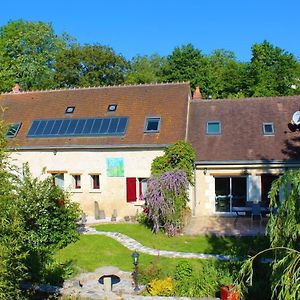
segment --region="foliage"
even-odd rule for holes
[[[190,262],[186,260],[182,260],[184,261],[180,261],[176,266],[175,277],[176,280],[182,280],[186,278],[189,278],[192,274],[192,270],[193,272],[192,266]]]
[[[239,279],[240,288],[242,292],[247,291],[247,285],[251,285],[253,274],[253,261],[259,256],[268,252],[276,253],[272,262],[272,298],[281,300],[286,299],[294,300],[299,299],[300,263],[300,252],[296,249],[300,249],[300,170],[290,170],[273,183],[270,193],[270,207],[272,212],[270,220],[267,227],[267,231],[270,238],[271,247],[260,252],[246,261],[241,271]],[[283,199],[279,204],[276,199],[280,189],[282,191]]]
[[[40,22],[19,20],[11,21],[0,28],[0,91],[10,91],[13,86],[16,82],[20,83],[23,89],[27,90],[32,89],[44,89],[53,87],[53,63],[55,59],[55,55],[59,48],[65,47],[67,41],[62,37],[58,37],[54,32],[51,24]]]
[[[175,295],[177,296],[196,297],[215,296],[219,290],[220,286],[224,284],[228,284],[232,282],[232,278],[228,270],[223,270],[218,266],[212,262],[204,264],[202,268],[198,272],[194,272],[190,264],[180,262],[176,268],[175,279],[176,277],[175,286]]]
[[[29,254],[27,262],[31,277],[35,280],[40,280],[43,276],[45,266],[49,263],[54,252],[67,246],[68,244],[77,240],[79,236],[77,229],[76,221],[80,215],[79,204],[71,202],[68,195],[58,187],[53,185],[51,176],[43,180],[37,178],[33,178],[27,165],[24,165],[23,178],[18,193],[18,204],[21,216],[23,220],[26,231],[26,249]]]
[[[187,142],[183,141],[178,141],[172,145],[165,148],[164,151],[164,155],[158,157],[153,160],[151,167],[151,175],[159,175],[167,171],[172,171],[177,169],[184,170],[190,183],[192,184],[193,174],[193,169],[195,157],[195,152],[191,144]]]
[[[140,84],[160,82],[161,80],[161,69],[165,63],[165,58],[158,55],[158,54],[154,54],[150,56],[142,56],[138,55],[132,58],[130,63],[130,67],[125,79],[125,83],[132,84]]]
[[[195,48],[192,44],[187,44],[180,47],[175,47],[172,53],[168,56],[165,64],[162,68],[162,77],[164,81],[172,82],[175,81],[190,81],[192,88],[195,88],[198,82],[197,78],[198,79],[203,69],[205,62],[204,57],[199,49]]]
[[[171,277],[168,277],[164,279],[155,279],[150,282],[147,287],[147,289],[150,295],[153,296],[172,296],[174,293],[174,288],[173,281]]]
[[[18,212],[19,210],[18,205],[15,200],[15,196],[16,192],[15,185],[16,178],[12,174],[8,172],[8,162],[7,141],[4,135],[6,128],[4,122],[0,119],[0,203],[0,299],[18,299],[22,298],[21,291],[19,285],[20,281],[26,278],[26,274],[27,270],[25,260],[27,257],[27,252],[23,251],[23,247],[25,243],[25,239],[24,238],[26,233],[22,225],[22,220]]]
[[[254,44],[252,47],[252,55],[250,67],[250,75],[252,80],[251,91],[251,96],[268,96],[291,95],[295,94],[297,92],[294,87],[299,79],[296,75],[297,71],[297,59],[291,54],[278,47],[275,47],[265,40],[262,44]]]
[[[165,172],[159,177],[150,177],[147,183],[147,191],[145,197],[147,212],[148,217],[153,224],[153,231],[158,234],[160,227],[164,227],[167,234],[172,236],[176,234],[178,229],[182,226],[182,217],[181,213],[182,209],[186,207],[187,199],[188,182],[184,171],[180,170],[177,170],[173,172]]]
[[[56,54],[56,61],[54,66],[55,70],[55,80],[58,87],[86,87],[93,86],[114,85],[124,83],[124,78],[129,66],[124,57],[115,53],[112,48],[105,46],[94,44],[96,45],[87,45],[81,46],[76,44],[71,47],[63,49]]]
[[[163,274],[160,265],[160,255],[156,256],[155,260],[150,263],[150,267],[143,267],[139,269],[139,279],[141,283],[147,284],[155,279],[157,279],[161,278]]]

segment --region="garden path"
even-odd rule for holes
[[[238,260],[238,258],[230,256],[215,254],[194,253],[192,252],[180,252],[163,250],[150,248],[143,245],[137,241],[123,234],[116,232],[111,232],[97,231],[94,227],[85,226],[81,232],[84,234],[95,235],[104,235],[112,238],[116,240],[122,244],[127,248],[132,251],[136,251],[147,254],[157,256],[161,256],[173,258],[184,258],[188,259],[192,258],[203,259],[215,259],[224,261],[233,260]]]

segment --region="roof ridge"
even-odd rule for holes
[[[180,81],[177,82],[156,83],[140,84],[121,84],[117,85],[97,86],[82,87],[76,88],[78,87],[62,88],[52,89],[40,90],[36,90],[22,91],[18,93],[12,92],[13,91],[9,92],[0,93],[0,95],[22,95],[32,93],[47,93],[51,92],[70,91],[86,90],[97,89],[101,89],[122,88],[137,87],[158,86],[175,85],[179,85],[190,84],[190,82],[186,81],[178,82]]]

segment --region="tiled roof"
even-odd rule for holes
[[[4,114],[5,122],[22,122],[22,127],[14,141],[20,147],[31,147],[35,148],[42,147],[87,147],[92,146],[103,147],[136,146],[143,145],[155,146],[171,144],[179,140],[185,139],[188,103],[190,95],[190,88],[188,83],[174,83],[170,84],[160,84],[102,87],[45,91],[24,92],[15,94],[7,93],[0,96],[0,106],[7,108]],[[108,116],[129,116],[129,122],[126,134],[121,137],[72,137],[50,138],[27,138],[26,136],[33,120],[40,119],[83,118],[110,117]],[[161,125],[159,133],[144,133],[145,116],[161,116]],[[65,114],[66,106],[75,106],[75,112],[69,116]],[[115,113],[107,112],[108,104],[117,104],[117,109]]]
[[[197,161],[229,161],[268,160],[273,161],[300,160],[300,131],[291,132],[287,126],[291,119],[294,112],[300,110],[300,96],[294,96],[292,97],[272,97],[241,99],[223,100],[195,100],[191,101],[188,139],[195,148],[197,155]],[[206,135],[206,125],[208,121],[221,121],[221,135]],[[265,136],[262,129],[263,123],[274,123],[275,135]]]

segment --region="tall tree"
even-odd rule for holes
[[[18,20],[12,21],[0,28],[0,91],[10,91],[15,82],[19,82],[24,90],[53,88],[53,63],[58,49],[65,46],[65,39],[56,35],[53,30],[51,24],[40,22]]]
[[[251,92],[251,96],[268,96],[291,95],[298,93],[294,87],[294,86],[299,84],[299,74],[297,74],[297,59],[291,54],[278,47],[275,47],[265,40],[262,44],[254,44],[252,47],[252,56],[250,66],[250,74],[252,81]]]
[[[140,56],[140,55],[133,57],[130,63],[130,69],[126,77],[125,82],[131,84],[139,84],[159,82],[162,81],[161,74],[161,70],[165,62],[165,58],[158,55],[158,54],[154,54],[150,56]]]
[[[206,62],[204,57],[199,49],[194,48],[193,44],[188,44],[180,47],[176,47],[171,54],[167,58],[166,64],[162,67],[162,76],[165,81],[189,81],[193,89],[199,84],[199,79],[204,77],[205,66]],[[201,89],[205,91],[206,87],[204,81],[201,85]]]
[[[54,66],[55,70],[55,75],[54,77],[57,87],[81,87],[96,86],[120,84],[124,82],[124,78],[129,66],[128,63],[124,57],[115,53],[112,48],[100,45],[87,45],[81,46],[76,44],[71,47],[63,49],[57,54],[56,61]]]

